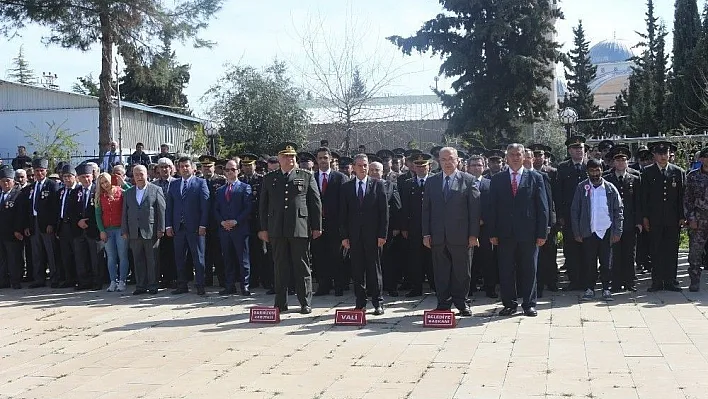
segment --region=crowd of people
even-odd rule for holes
[[[559,288],[558,235],[561,231],[568,290],[580,290],[582,300],[593,300],[599,277],[601,298],[612,301],[614,292],[636,291],[636,271],[651,273],[651,291],[680,291],[677,268],[680,229],[688,226],[690,240],[689,259],[690,291],[698,291],[708,230],[708,148],[701,150],[689,174],[672,162],[676,148],[671,142],[657,141],[632,153],[629,146],[603,140],[592,153],[580,135],[566,140],[568,158],[555,164],[549,146],[512,144],[503,149],[435,147],[428,152],[399,148],[346,157],[329,149],[324,139],[314,152],[299,151],[295,143],[283,143],[275,156],[266,157],[248,153],[222,160],[206,155],[194,159],[169,153],[166,144],[156,156],[146,156],[140,143],[125,165],[112,142],[102,159],[74,166],[62,161],[51,174],[48,159],[27,157],[23,146],[11,164],[0,169],[0,288],[45,287],[84,290],[126,291],[129,281],[135,281],[133,295],[154,294],[169,287],[174,295],[188,293],[190,280],[197,295],[204,295],[207,286],[221,285],[220,295],[251,295],[252,289],[263,287],[282,313],[288,309],[288,296],[296,293],[301,314],[312,312],[312,296],[342,295],[353,286],[356,308],[365,310],[370,300],[375,315],[384,314],[384,296],[420,297],[426,287],[436,294],[438,310],[458,309],[461,316],[471,316],[469,294],[479,290],[502,301],[501,315],[515,315],[520,304],[525,316],[536,316],[536,299]]]

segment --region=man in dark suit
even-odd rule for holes
[[[585,138],[581,136],[572,136],[565,142],[570,158],[558,164],[557,194],[554,192],[558,223],[561,227],[563,235],[563,250],[567,275],[570,283],[566,290],[577,290],[581,288],[580,279],[580,266],[582,262],[582,245],[574,240],[570,218],[570,209],[577,185],[587,178],[585,152]]]
[[[389,211],[389,218],[387,240],[382,252],[381,260],[383,279],[383,289],[388,292],[388,296],[398,297],[397,285],[401,276],[401,260],[399,257],[402,251],[401,247],[400,222],[402,206],[400,196],[395,182],[387,180],[383,177],[385,176],[383,164],[376,162],[372,162],[369,166],[369,176],[375,180],[381,180],[384,184]]]
[[[480,216],[481,212],[480,193],[473,176],[457,169],[459,161],[457,150],[451,147],[443,147],[438,153],[442,173],[432,176],[426,181],[425,192],[422,205],[422,224],[423,244],[432,250],[433,260],[433,271],[436,289],[438,310],[449,310],[453,304],[458,308],[461,316],[472,316],[471,311],[467,303],[471,277],[471,260],[470,251],[479,245]]]
[[[238,180],[238,169],[236,161],[228,160],[224,168],[226,175],[226,184],[216,191],[214,213],[218,224],[226,278],[224,289],[219,295],[231,295],[236,293],[235,285],[237,280],[237,273],[241,284],[241,295],[250,296],[250,280],[249,237],[250,231],[249,220],[253,204],[251,186]]]
[[[19,186],[14,182],[15,172],[10,165],[0,167],[0,288],[12,287],[14,289],[20,289],[22,278],[22,253],[23,247],[22,242],[24,239],[22,232],[24,225],[24,221],[22,213],[17,210],[21,207],[18,201],[21,201],[21,192]]]
[[[313,174],[319,189],[322,206],[322,223],[323,231],[321,237],[311,243],[313,254],[313,265],[319,284],[314,296],[328,295],[334,284],[335,296],[342,296],[344,287],[349,282],[344,280],[345,276],[341,253],[341,242],[340,229],[341,223],[340,206],[342,199],[342,184],[348,179],[341,173],[330,168],[332,158],[331,151],[326,147],[321,147],[316,152],[318,170]]]
[[[74,288],[76,284],[76,277],[75,257],[72,244],[73,240],[72,227],[79,220],[73,220],[70,210],[71,205],[70,196],[71,192],[78,186],[74,168],[67,164],[62,166],[61,171],[61,177],[64,184],[59,190],[58,196],[60,201],[59,206],[59,212],[57,224],[57,236],[59,240],[59,253],[64,277],[64,281],[59,286],[59,288]]]
[[[203,155],[198,158],[201,165],[202,178],[206,181],[209,191],[209,219],[205,241],[205,286],[214,286],[214,273],[216,273],[220,285],[223,286],[225,279],[224,265],[220,243],[219,229],[218,223],[215,218],[213,210],[215,205],[215,194],[218,189],[223,186],[226,182],[224,177],[215,173],[215,165],[217,158],[210,155]]]
[[[160,187],[148,182],[147,170],[145,166],[140,165],[133,167],[133,178],[135,185],[125,191],[123,198],[123,205],[121,231],[122,236],[128,241],[135,262],[136,288],[132,295],[139,295],[147,293],[154,294],[158,293],[158,275],[159,271],[155,257],[158,246],[158,240],[162,238],[165,227],[165,209],[166,205],[164,195]]]
[[[600,268],[600,278],[602,285],[602,298],[608,301],[613,300],[610,290],[612,259],[612,246],[620,240],[623,227],[623,205],[618,191],[616,187],[602,178],[603,164],[600,160],[590,159],[586,164],[587,171],[589,178],[583,181],[576,187],[576,191],[571,208],[570,220],[573,231],[574,240],[582,245],[583,261],[580,275],[584,292],[581,300],[590,300],[595,297],[594,290],[598,275],[597,271],[599,262]]]
[[[25,236],[32,240],[32,253],[34,277],[34,282],[28,287],[33,288],[44,287],[46,278],[46,265],[49,264],[51,288],[58,288],[59,284],[60,272],[57,266],[55,256],[55,228],[58,220],[59,200],[58,196],[59,184],[47,177],[48,160],[44,159],[34,159],[33,166],[35,181],[29,199],[28,219],[30,224],[25,228]]]
[[[471,283],[470,290],[472,291],[476,289],[476,285],[475,276],[481,275],[483,280],[482,288],[485,292],[486,296],[490,298],[498,298],[496,291],[496,286],[499,281],[499,274],[496,250],[491,244],[489,240],[488,229],[484,220],[489,216],[490,202],[489,204],[490,186],[491,181],[482,175],[485,169],[485,165],[484,160],[481,155],[472,155],[468,161],[467,168],[468,172],[475,178],[475,183],[480,193],[481,214],[480,225],[479,246],[474,251],[474,257],[472,258],[473,276]]]
[[[494,175],[491,180],[490,189],[490,214],[485,223],[489,229],[490,241],[492,245],[498,246],[498,254],[501,295],[504,308],[499,314],[503,316],[513,315],[517,309],[517,298],[516,273],[520,273],[519,290],[523,300],[522,307],[526,316],[537,316],[536,308],[536,275],[538,248],[545,244],[548,231],[549,207],[543,179],[538,172],[522,168],[525,150],[522,144],[515,144],[508,145],[506,155],[508,171]]]
[[[287,311],[287,294],[292,270],[294,274],[295,287],[302,314],[311,314],[312,280],[308,252],[308,238],[317,239],[322,235],[322,207],[317,184],[312,173],[296,167],[297,146],[293,143],[283,143],[278,154],[279,170],[274,170],[264,177],[259,205],[260,225],[261,231],[257,234],[262,241],[271,242],[275,267],[275,305],[282,312]]]
[[[388,208],[387,199],[383,182],[379,180],[374,180],[368,177],[368,157],[363,154],[359,154],[354,157],[354,168],[355,178],[343,184],[340,213],[342,222],[341,226],[342,242],[343,247],[350,250],[357,309],[365,309],[367,301],[367,293],[370,294],[375,316],[384,314],[382,292],[382,276],[380,260],[381,250],[385,244],[388,230]]]
[[[652,271],[652,284],[648,292],[664,290],[681,292],[677,279],[678,251],[680,229],[685,223],[683,200],[685,176],[684,170],[673,164],[669,163],[669,151],[676,151],[676,146],[670,142],[660,141],[650,145],[656,163],[646,168],[642,174],[642,202],[643,226],[649,233],[651,247]]]
[[[94,184],[94,166],[90,164],[81,164],[76,167],[77,179],[81,185],[71,192],[70,200],[73,205],[71,209],[72,219],[77,221],[72,227],[74,253],[76,262],[77,290],[102,290],[102,281],[104,267],[99,263],[99,253],[102,249],[103,243],[100,239],[99,231],[97,225],[95,210],[95,196],[96,184]]]
[[[555,168],[546,164],[551,148],[542,144],[533,144],[531,147],[533,151],[533,169],[541,173],[546,184],[547,194],[549,201],[549,221],[550,229],[546,243],[539,250],[538,268],[539,272],[537,278],[539,298],[542,295],[544,287],[553,292],[558,291],[557,239],[557,234],[559,230],[557,219],[556,202],[558,172]]]
[[[175,258],[178,280],[178,288],[172,293],[176,295],[188,292],[187,281],[187,273],[185,262],[187,251],[191,254],[196,272],[196,287],[198,295],[205,295],[204,280],[205,262],[204,258],[205,238],[209,215],[209,190],[205,180],[194,176],[194,167],[190,157],[183,157],[178,160],[178,170],[181,177],[170,184],[166,201],[166,234],[174,238]]]
[[[612,246],[612,291],[618,292],[623,289],[632,292],[636,291],[635,260],[635,251],[637,240],[637,231],[642,231],[641,199],[640,193],[641,189],[641,178],[628,172],[627,161],[631,154],[628,147],[621,145],[615,145],[610,152],[614,166],[603,178],[613,184],[617,189],[622,199],[624,220],[621,240]]]
[[[271,255],[264,252],[265,243],[258,238],[258,232],[261,230],[259,224],[259,201],[264,176],[255,171],[258,158],[255,154],[249,153],[245,153],[240,156],[241,162],[240,161],[241,173],[237,178],[243,183],[248,184],[251,188],[251,197],[252,203],[248,223],[250,230],[248,239],[249,253],[248,251],[250,268],[249,275],[249,285],[251,289],[261,285],[268,290],[272,290],[273,286],[273,272],[272,261],[268,261]]]

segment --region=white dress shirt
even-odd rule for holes
[[[324,171],[320,171],[319,174],[319,181],[320,193],[322,190],[322,184],[325,176],[327,177],[328,185],[330,181],[331,169],[331,168],[323,172]]]
[[[603,238],[607,231],[611,226],[611,221],[607,201],[607,193],[604,180],[597,188],[590,184],[591,227],[591,231],[596,234],[599,238]]]
[[[139,206],[140,205],[141,205],[145,192],[145,191],[147,187],[147,183],[142,189],[140,188],[136,185],[136,200]]]
[[[36,197],[41,194],[40,193],[43,187],[47,180],[47,178],[45,178],[45,179],[41,181],[35,182],[35,188],[33,192],[32,200],[32,204],[31,204],[33,211],[33,216],[37,216],[37,212],[34,205],[37,199]]]
[[[520,186],[521,180],[522,175],[524,171],[524,167],[522,167],[517,171],[513,171],[509,166],[508,170],[510,177],[510,179],[515,179],[518,188]],[[513,172],[516,172],[516,176],[514,176]]]
[[[358,195],[360,184],[361,183],[363,182],[363,184],[361,185],[363,192],[364,197],[366,194],[367,188],[368,176],[367,176],[362,180],[356,178],[355,193],[358,197]]]
[[[452,189],[453,185],[456,180],[457,176],[457,171],[454,171],[450,176],[449,174],[450,179],[449,180],[449,188]],[[442,187],[444,192],[444,189],[447,175],[443,174],[445,173],[443,171]]]

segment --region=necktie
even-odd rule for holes
[[[90,193],[89,189],[85,188],[83,189],[84,201],[84,207],[85,209],[88,205]]]
[[[36,213],[38,211],[37,204],[37,199],[40,194],[41,189],[42,187],[40,182],[36,182],[38,183],[35,183],[35,189],[33,199],[33,208]]]
[[[184,199],[186,195],[187,185],[187,180],[183,179],[183,181],[181,193],[182,198]]]
[[[665,178],[666,176],[666,169],[664,168],[665,169],[661,169],[661,173]]]
[[[517,193],[518,188],[518,184],[517,179],[518,173],[516,172],[512,172],[512,179],[511,183],[512,191],[512,195],[515,197]]]
[[[363,181],[360,181],[359,183],[359,187],[357,192],[360,205],[363,204],[364,196],[363,185]]]
[[[450,176],[446,176],[445,178],[444,191],[443,189],[445,201],[446,200],[449,198],[450,192]]]
[[[419,185],[421,188],[424,187],[424,179],[420,179],[419,184]]]
[[[7,194],[6,193],[2,193],[0,199],[0,208],[2,208],[5,204]]]
[[[226,194],[225,196],[227,201],[230,202],[231,199],[232,187],[234,185],[230,184],[229,183],[227,190],[226,189]]]
[[[618,176],[618,181],[620,186],[624,185],[623,184],[623,176]]]
[[[582,171],[581,166],[581,164],[576,164],[575,167],[576,165],[576,170],[577,172],[581,172]]]
[[[66,205],[66,199],[69,189],[68,187],[65,187],[62,197],[62,205],[61,214],[60,216],[63,220],[65,211]]]
[[[328,184],[327,173],[323,174],[323,177],[321,185],[321,192],[324,196],[324,194],[327,188]]]

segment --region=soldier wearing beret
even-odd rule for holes
[[[250,286],[254,288],[260,285],[267,289],[272,289],[273,285],[273,272],[272,268],[267,261],[266,254],[263,249],[263,242],[257,237],[260,230],[259,205],[260,195],[262,188],[263,176],[255,172],[254,167],[258,159],[257,155],[250,153],[245,153],[240,156],[241,160],[241,174],[238,180],[251,186],[252,192],[251,198],[253,202],[249,219],[251,235],[249,239],[250,269]]]
[[[215,173],[215,165],[217,158],[210,155],[203,155],[198,158],[201,164],[202,176],[206,181],[209,189],[209,222],[207,228],[205,254],[205,286],[211,286],[214,284],[213,277],[215,272],[217,276],[220,286],[224,287],[226,278],[218,230],[219,224],[215,218],[214,209],[216,195],[216,191],[221,187],[225,185],[226,181],[224,177]]]
[[[35,182],[29,196],[29,205],[27,214],[28,222],[25,229],[25,236],[32,240],[32,253],[34,280],[29,287],[34,288],[44,287],[46,283],[46,265],[49,265],[50,275],[50,283],[52,288],[58,288],[60,279],[60,272],[56,263],[55,255],[56,249],[55,236],[58,217],[59,200],[58,195],[59,183],[47,177],[48,159],[34,159],[33,164]]]
[[[642,202],[643,226],[649,233],[652,263],[652,284],[648,291],[652,292],[664,290],[681,292],[677,279],[679,232],[685,221],[683,197],[684,193],[685,173],[683,169],[669,162],[669,153],[676,150],[676,146],[666,141],[659,141],[650,146],[651,150],[654,155],[655,164],[647,167],[641,175],[642,183]]]
[[[687,176],[686,181],[686,189],[684,197],[684,206],[689,229],[689,253],[688,257],[689,265],[689,275],[691,279],[690,291],[694,292],[698,291],[700,287],[701,265],[703,262],[702,256],[708,239],[708,148],[705,148],[697,154],[702,167],[692,170]]]
[[[7,288],[20,289],[22,278],[22,254],[24,237],[22,233],[24,222],[23,214],[20,210],[21,190],[14,180],[15,173],[12,167],[3,165],[0,169],[0,288]]]
[[[275,267],[275,305],[282,312],[287,311],[287,292],[291,271],[293,269],[296,292],[301,306],[300,313],[305,314],[311,313],[312,281],[308,252],[308,238],[318,239],[322,233],[322,205],[317,184],[312,173],[296,167],[297,146],[293,143],[283,143],[278,154],[280,170],[271,172],[264,177],[259,204],[260,227],[259,238],[272,244]]]

